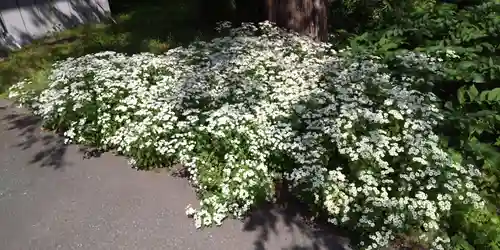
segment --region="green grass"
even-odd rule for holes
[[[37,41],[32,44],[10,54],[8,58],[0,62],[0,97],[4,97],[9,86],[25,78],[30,78],[38,88],[46,84],[46,75],[53,62],[70,57],[76,57],[101,51],[110,50],[129,54],[143,52],[162,53],[170,48],[185,44],[196,40],[209,38],[213,34],[208,27],[201,28],[197,19],[198,13],[198,7],[195,0],[163,1],[159,4],[142,4],[135,7],[133,11],[116,15],[115,22],[110,21],[102,24],[89,24],[65,31]]]

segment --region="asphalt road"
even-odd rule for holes
[[[274,209],[261,209],[244,221],[228,220],[220,227],[196,230],[191,220],[184,215],[184,208],[189,204],[196,204],[196,198],[186,179],[172,177],[167,172],[137,171],[127,165],[126,159],[106,153],[98,157],[86,159],[78,146],[63,144],[61,139],[50,133],[41,131],[38,120],[25,110],[12,107],[11,103],[0,99],[0,250],[25,250],[86,249],[90,250],[111,249],[131,250],[135,249],[200,250],[275,250],[288,249],[293,250],[340,249],[339,244],[344,241],[325,230],[314,230],[304,225],[294,215]]]

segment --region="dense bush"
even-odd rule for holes
[[[450,223],[450,233],[455,234],[456,249],[500,249],[500,233],[498,233],[498,222],[500,218],[497,214],[500,203],[500,188],[499,184],[500,174],[500,28],[500,1],[459,1],[459,4],[437,4],[424,11],[416,11],[405,13],[398,23],[382,23],[378,28],[357,37],[352,41],[351,46],[360,53],[380,56],[389,64],[394,61],[394,57],[409,50],[435,54],[446,53],[439,73],[431,72],[434,84],[431,89],[442,101],[444,120],[437,132],[447,146],[453,148],[454,158],[477,165],[484,174],[480,184],[481,194],[490,201],[489,210],[477,211],[455,211],[454,219]]]
[[[242,217],[252,206],[273,197],[275,181],[284,178],[291,182],[292,192],[310,204],[327,212],[330,222],[358,232],[361,237],[360,246],[365,249],[378,249],[390,243],[398,233],[413,233],[436,249],[446,249],[450,240],[446,234],[447,222],[455,209],[482,209],[484,204],[477,187],[479,172],[474,166],[457,161],[439,143],[439,138],[434,131],[443,120],[443,112],[435,95],[426,90],[431,82],[414,74],[392,74],[388,66],[375,57],[356,58],[350,51],[337,52],[328,44],[313,42],[307,38],[284,32],[264,22],[258,27],[250,25],[230,30],[227,36],[170,50],[164,55],[141,54],[128,56],[112,52],[106,52],[68,59],[54,64],[50,77],[50,86],[44,91],[25,93],[30,79],[11,87],[11,97],[22,96],[21,100],[43,118],[45,127],[63,132],[68,141],[95,145],[103,149],[114,149],[130,158],[136,167],[169,166],[177,162],[188,168],[191,181],[201,199],[199,208],[188,207],[187,213],[193,215],[197,227],[220,224],[226,216]],[[397,56],[402,64],[414,69],[423,68],[433,72],[440,72],[442,59],[412,52]]]

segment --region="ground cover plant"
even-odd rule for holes
[[[226,35],[207,42],[195,42],[186,47],[171,49],[163,55],[144,53],[130,56],[108,51],[56,62],[50,71],[48,89],[34,91],[29,78],[11,87],[10,94],[43,118],[45,127],[63,132],[68,142],[90,144],[105,150],[112,149],[130,158],[131,165],[142,168],[182,164],[188,168],[190,181],[200,196],[200,206],[188,207],[186,213],[193,216],[196,227],[219,225],[227,217],[242,217],[259,202],[272,199],[275,182],[283,178],[291,183],[291,192],[314,208],[326,212],[329,222],[357,232],[360,237],[357,245],[363,249],[382,249],[402,233],[415,235],[432,249],[449,249],[448,220],[459,210],[483,211],[485,204],[478,187],[481,173],[475,166],[456,159],[441,143],[436,130],[445,117],[438,97],[429,90],[432,83],[425,75],[402,71],[396,75],[376,56],[357,56],[350,51],[335,51],[330,44],[314,42],[307,38],[278,29],[267,22],[257,26],[248,24],[224,31]],[[397,57],[405,67],[439,73],[444,58],[408,51]],[[230,27],[227,22],[220,27]]]

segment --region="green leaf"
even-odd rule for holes
[[[463,69],[467,69],[475,66],[476,64],[475,62],[471,61],[464,61],[459,63],[459,67]]]
[[[490,110],[489,110],[482,110],[475,112],[467,113],[467,116],[471,118],[474,117],[474,118],[481,117],[485,117],[489,116],[494,115],[498,112]]]
[[[465,104],[465,90],[462,88],[464,87],[460,88],[457,92],[457,97],[460,105],[461,103],[461,105]]]
[[[481,45],[489,50],[489,51],[494,52],[495,50],[494,46],[489,43],[484,42],[484,43],[481,44]]]
[[[500,102],[500,88],[495,88],[495,89],[488,91],[487,100],[491,102]]]
[[[491,219],[492,223],[496,225],[500,223],[500,221],[498,217],[492,217]]]
[[[480,74],[476,73],[473,73],[473,82],[478,83],[484,83],[485,81],[484,77]]]
[[[475,100],[479,93],[476,87],[474,86],[476,85],[472,85],[469,89],[468,92],[467,92],[471,101]]]
[[[489,93],[489,91],[482,91],[479,96],[479,97],[478,101],[483,102],[487,100]]]

